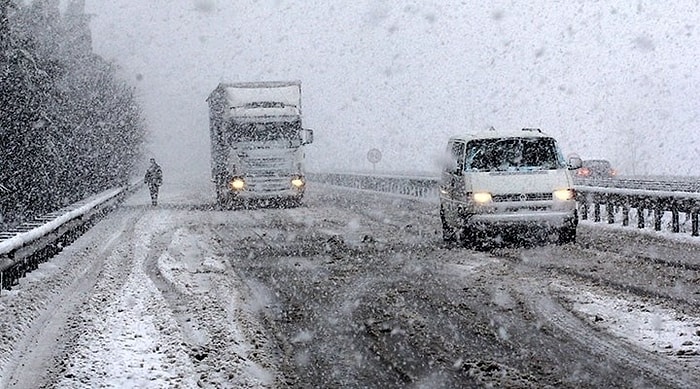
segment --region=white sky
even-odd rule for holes
[[[208,177],[209,157],[207,95],[220,81],[301,80],[306,127],[315,129],[315,142],[307,149],[308,167],[313,171],[372,169],[365,155],[370,148],[380,148],[384,156],[376,169],[387,171],[433,171],[448,136],[474,129],[538,127],[558,137],[566,154],[576,152],[584,158],[608,158],[625,174],[700,174],[694,165],[700,152],[700,1],[564,1],[518,2],[358,0],[351,1],[221,0],[87,0],[86,11],[91,13],[94,51],[121,65],[122,75],[137,86],[152,134],[150,150],[167,171]]]

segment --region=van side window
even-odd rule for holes
[[[461,172],[464,170],[465,152],[465,143],[458,141],[454,141],[450,146],[450,152],[451,158],[454,163],[453,170],[457,172]]]

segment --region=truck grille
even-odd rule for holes
[[[283,191],[291,189],[290,180],[288,177],[270,177],[250,176],[247,182],[247,190],[254,192],[272,192]]]
[[[252,158],[244,160],[244,165],[245,171],[250,173],[265,172],[265,171],[272,172],[283,170],[286,170],[287,166],[289,162],[283,158],[273,157],[264,157],[262,158]]]
[[[270,157],[247,158],[244,163],[244,169],[246,177],[247,190],[253,192],[277,192],[291,190],[290,181],[292,174],[290,173],[289,160],[284,158],[270,156]]]

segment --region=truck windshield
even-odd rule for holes
[[[467,145],[465,164],[466,170],[479,171],[526,171],[559,169],[565,167],[564,159],[559,150],[554,139],[544,137],[542,138],[503,138],[471,140]]]
[[[231,125],[230,132],[230,140],[232,143],[241,142],[260,142],[283,141],[289,142],[291,148],[301,145],[300,132],[301,127],[299,122],[270,122],[268,123],[235,123]]]

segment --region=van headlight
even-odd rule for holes
[[[292,177],[291,183],[294,188],[299,189],[305,186],[305,182],[302,176],[297,176],[293,178]]]
[[[483,204],[490,203],[492,200],[492,195],[488,192],[476,192],[472,194],[472,198],[475,202],[479,204]]]
[[[575,191],[572,189],[561,189],[553,192],[553,196],[555,200],[565,201],[572,200],[575,198]]]
[[[229,183],[228,185],[231,190],[236,191],[240,191],[244,189],[245,189],[246,185],[245,180],[241,177],[234,177]]]

